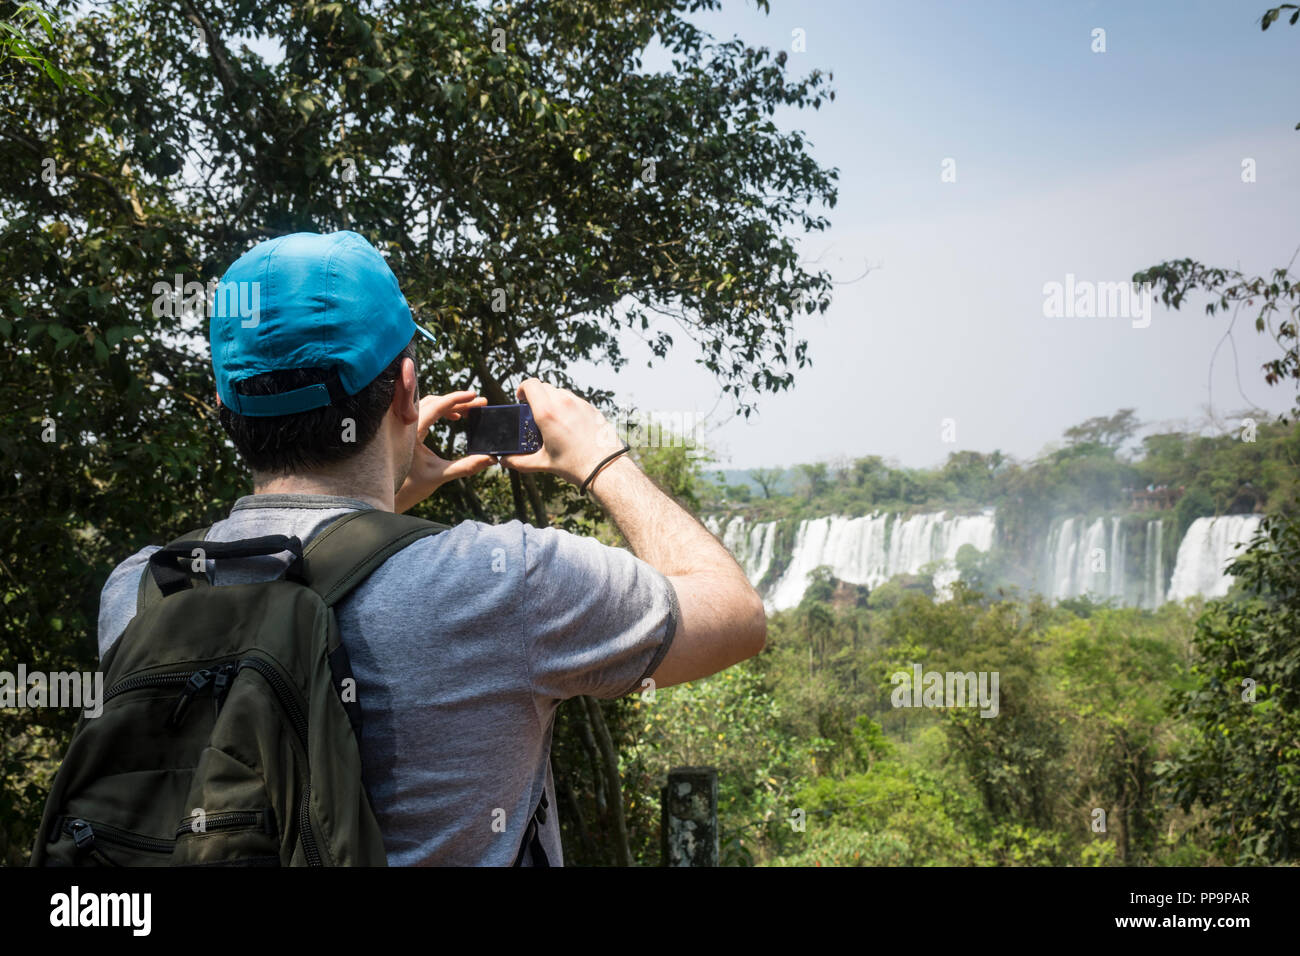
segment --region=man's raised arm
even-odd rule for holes
[[[600,470],[588,489],[623,534],[635,555],[666,575],[676,592],[680,615],[672,645],[652,677],[658,687],[664,687],[708,676],[762,651],[766,638],[766,617],[762,601],[733,557],[705,527],[659,488],[624,454]],[[534,454],[503,457],[503,463],[520,472],[548,471],[579,486],[602,460],[622,447],[615,431],[595,407],[573,393],[530,378],[518,388],[519,397],[527,401],[545,445]]]

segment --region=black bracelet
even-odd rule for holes
[[[629,445],[625,443],[623,448],[608,456],[597,465],[585,481],[581,485],[580,492],[585,495],[589,486],[598,473],[609,463],[619,456],[631,450]]]

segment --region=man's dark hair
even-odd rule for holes
[[[218,412],[220,421],[244,461],[256,472],[279,475],[295,473],[347,460],[360,452],[374,437],[390,405],[403,358],[415,359],[416,340],[414,336],[400,354],[369,384],[350,397],[345,393],[336,368],[313,368],[267,372],[239,382],[236,387],[241,395],[263,395],[276,394],[315,384],[325,384],[333,401],[327,406],[292,415],[268,417],[240,416],[223,404]],[[344,424],[349,418],[354,424],[350,430]]]

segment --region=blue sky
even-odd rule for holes
[[[605,368],[586,369],[590,380],[645,408],[712,413],[708,441],[733,468],[878,454],[914,467],[940,463],[954,448],[999,449],[1029,458],[1081,419],[1133,406],[1150,429],[1202,423],[1211,412],[1223,424],[1249,403],[1277,413],[1291,407],[1295,392],[1263,384],[1258,365],[1277,351],[1243,309],[1231,347],[1225,343],[1209,372],[1227,320],[1205,317],[1200,301],[1173,314],[1157,306],[1149,327],[1137,328],[1126,318],[1052,319],[1043,315],[1043,285],[1072,274],[1082,280],[1116,283],[1161,260],[1188,256],[1254,273],[1288,264],[1300,243],[1300,101],[1300,29],[1281,21],[1262,33],[1257,22],[1267,3],[774,3],[770,16],[738,2],[698,19],[716,36],[790,51],[792,30],[805,30],[807,52],[789,54],[791,70],[833,70],[836,102],[779,117],[786,126],[807,131],[817,160],[840,169],[840,190],[830,232],[810,238],[803,249],[841,280],[860,276],[865,262],[880,267],[860,282],[839,286],[829,313],[800,322],[813,360],[788,393],[761,398],[757,417],[736,420],[688,346],[654,369],[645,368],[646,350],[629,341],[630,367],[616,377]],[[943,160],[955,161],[956,182],[940,182]],[[1105,29],[1106,52],[1092,52],[1094,28]],[[1256,182],[1242,183],[1242,161],[1255,161]],[[956,443],[942,442],[945,418],[955,427]]]

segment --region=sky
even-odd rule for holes
[[[1294,405],[1294,388],[1265,385],[1259,365],[1279,351],[1244,307],[1227,342],[1228,316],[1205,316],[1202,297],[1173,313],[1156,303],[1147,321],[1127,316],[1046,316],[1045,284],[1127,282],[1135,271],[1183,256],[1257,275],[1288,264],[1300,247],[1300,26],[1258,27],[1266,2],[1021,3],[773,2],[770,15],[738,0],[696,20],[716,37],[790,51],[789,70],[831,70],[837,99],[814,110],[779,112],[782,127],[805,131],[820,165],[839,168],[839,194],[829,230],[802,241],[801,250],[839,281],[829,312],[797,321],[812,360],[788,391],[759,398],[757,414],[740,419],[683,337],[667,361],[647,369],[648,350],[633,338],[623,344],[632,361],[619,373],[595,365],[574,370],[580,381],[615,389],[621,404],[708,417],[702,437],[727,468],[767,467],[877,455],[909,467],[933,467],[957,449],[994,450],[1030,459],[1080,421],[1132,406],[1149,431],[1202,424],[1209,414],[1230,427],[1244,407],[1279,413]],[[807,50],[792,50],[794,30],[802,30]],[[1245,160],[1253,160],[1254,182],[1242,182]],[[1094,52],[1096,29],[1104,30],[1105,52]]]

